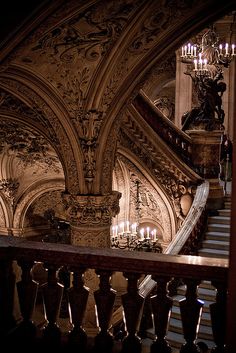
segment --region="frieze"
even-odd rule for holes
[[[90,232],[91,231],[83,231],[72,228],[71,242],[73,245],[86,246],[100,248],[109,248],[110,246],[110,240],[109,229],[108,231],[94,230]]]

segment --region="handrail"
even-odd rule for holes
[[[164,254],[169,255],[178,255],[181,251],[191,235],[201,216],[205,208],[209,192],[209,181],[205,181],[200,185],[198,186],[195,195],[194,200],[181,228],[177,232],[175,237],[173,240],[165,250]],[[140,284],[139,289],[139,293],[145,297],[152,291],[156,284],[156,282],[152,279],[150,275],[147,275],[144,279]]]
[[[68,293],[71,306],[73,324],[78,325],[82,320],[87,304],[87,298],[90,289],[83,285],[83,273],[87,270],[94,270],[100,278],[100,289],[94,292],[94,298],[99,309],[99,324],[104,342],[99,340],[101,336],[99,332],[95,339],[95,344],[103,346],[109,340],[114,339],[108,334],[104,334],[107,330],[115,298],[115,292],[109,287],[109,278],[115,271],[122,272],[127,281],[127,292],[121,297],[124,309],[125,321],[129,323],[128,335],[121,345],[128,345],[129,351],[133,345],[133,336],[139,326],[144,302],[144,297],[138,293],[137,280],[143,275],[152,276],[160,285],[158,292],[162,301],[157,300],[158,294],[155,302],[158,308],[154,307],[153,315],[159,319],[160,309],[163,305],[163,297],[168,301],[169,312],[171,305],[171,301],[166,295],[166,285],[172,278],[183,279],[188,288],[185,301],[199,304],[193,288],[197,289],[197,284],[203,280],[211,281],[220,292],[219,298],[224,298],[222,289],[228,273],[229,260],[218,258],[209,258],[197,256],[179,255],[139,252],[113,249],[76,246],[66,244],[37,242],[12,236],[0,236],[0,262],[1,268],[0,289],[2,293],[1,297],[0,310],[2,314],[1,323],[3,330],[3,339],[7,339],[8,333],[19,330],[28,335],[31,319],[28,315],[32,311],[36,298],[37,292],[36,288],[37,284],[31,277],[29,272],[35,262],[41,262],[48,270],[47,282],[43,285],[41,289],[45,305],[44,309],[46,314],[47,322],[41,337],[47,345],[48,339],[55,343],[55,330],[57,330],[56,340],[60,340],[60,328],[57,323],[64,287],[57,280],[56,271],[65,266],[73,277],[73,284]],[[14,281],[10,268],[13,260],[17,262],[22,270],[21,282],[17,282],[18,295],[23,315],[23,321],[16,325],[12,322]],[[169,314],[162,311],[161,329],[158,325],[155,329],[156,335],[166,329]],[[182,308],[184,314],[182,319],[185,323],[188,322],[189,309],[192,315],[196,313],[194,304],[192,308]],[[194,324],[190,333],[185,330],[186,340],[191,339],[196,332]],[[74,326],[70,336],[73,341],[73,334],[80,334],[82,329],[78,332],[78,327]],[[82,306],[83,311],[77,310],[78,306]],[[18,344],[17,340],[10,340],[14,344]],[[223,306],[222,302],[218,300],[218,305]],[[82,335],[87,335],[85,330]],[[18,334],[17,339],[22,337]],[[137,338],[140,345],[142,342]]]
[[[135,98],[133,102],[133,106],[137,109],[142,117],[152,128],[178,155],[188,166],[192,167],[192,141],[190,137],[186,133],[181,130],[172,122],[167,118],[161,112],[146,95],[142,90]]]
[[[206,206],[207,201],[209,193],[209,183],[206,179],[202,184],[197,187],[196,196],[195,194],[194,200],[188,213],[181,227],[176,234],[175,238],[173,240],[165,250],[165,254],[170,254],[175,255],[180,253],[191,234],[191,233],[198,222]]]
[[[201,278],[204,271],[204,279],[211,280],[225,281],[228,265],[228,260],[224,259],[213,259],[199,256],[177,255],[168,255],[156,253],[136,252],[117,249],[87,247],[70,245],[66,244],[37,242],[12,236],[0,236],[0,257],[1,261],[17,260],[18,261],[34,261],[51,263],[58,267],[64,264],[72,268],[81,267],[91,269],[104,270],[114,272],[120,272],[157,275],[182,277],[184,273],[185,278],[197,279]]]

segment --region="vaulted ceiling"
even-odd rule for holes
[[[1,162],[0,177],[3,186],[5,180],[17,180],[18,199],[26,189],[38,184],[39,179],[49,181],[56,178],[65,182],[65,189],[72,194],[103,194],[110,193],[112,188],[112,173],[115,163],[117,143],[120,129],[125,118],[127,109],[140,88],[145,87],[147,92],[154,92],[153,77],[157,77],[154,89],[158,92],[174,79],[173,53],[188,37],[204,27],[208,23],[227,13],[235,7],[234,1],[217,4],[213,0],[203,1],[148,1],[144,0],[90,1],[24,1],[18,4],[7,2],[8,6],[1,22],[0,35],[2,42],[0,56],[0,141]]]

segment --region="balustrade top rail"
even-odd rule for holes
[[[170,276],[196,279],[203,278],[206,280],[211,280],[224,281],[227,276],[228,266],[228,259],[207,258],[198,256],[180,255],[171,255],[120,250],[107,248],[101,249],[90,247],[83,247],[63,244],[36,242],[10,236],[0,236],[0,260],[14,260],[35,261],[59,265],[66,265],[72,268],[84,267],[89,269],[117,271],[121,272],[147,274],[162,276]]]
[[[140,92],[136,97],[133,102],[133,104],[140,114],[146,120],[153,130],[157,132],[162,138],[182,159],[186,164],[192,167],[191,139],[188,135],[178,128],[156,108],[150,99],[146,96],[144,92]]]

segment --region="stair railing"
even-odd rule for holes
[[[222,327],[221,310],[225,303],[225,292],[228,267],[228,261],[224,259],[212,259],[195,256],[132,252],[113,249],[102,249],[81,247],[64,244],[53,244],[29,241],[23,238],[0,236],[0,331],[2,344],[6,344],[8,348],[20,348],[29,349],[35,348],[35,341],[40,349],[57,348],[63,344],[67,347],[85,345],[84,350],[89,338],[86,332],[86,324],[84,320],[87,306],[88,289],[84,275],[88,269],[93,269],[98,276],[99,288],[93,293],[96,306],[98,330],[94,339],[95,351],[110,352],[115,342],[111,328],[111,318],[116,291],[112,288],[110,280],[113,273],[120,271],[127,280],[127,289],[122,298],[123,312],[125,324],[126,334],[121,343],[122,353],[130,352],[135,353],[141,352],[143,343],[138,334],[144,301],[144,297],[139,293],[138,286],[139,278],[144,275],[149,275],[157,283],[156,290],[151,299],[155,329],[155,336],[151,349],[152,353],[157,352],[166,352],[170,344],[165,338],[172,301],[168,294],[168,284],[171,278],[183,278],[187,288],[186,297],[182,303],[183,311],[188,313],[183,316],[183,322],[185,342],[182,352],[193,352],[197,347],[195,343],[199,319],[201,312],[201,304],[197,297],[197,284],[203,280],[208,280],[215,284],[219,294],[214,317]],[[32,279],[32,269],[36,262],[42,263],[47,270],[47,279],[41,290],[43,298],[45,317],[45,326],[40,330],[32,319],[38,292],[38,283]],[[64,289],[68,294],[68,304],[70,308],[70,322],[73,329],[63,336],[58,320]],[[67,267],[73,282],[68,290],[58,281],[58,271],[63,265]],[[15,323],[14,310],[17,295],[22,317],[20,321]],[[16,260],[21,270],[21,275],[16,285],[12,264]],[[221,345],[223,341],[218,338],[216,344]]]

